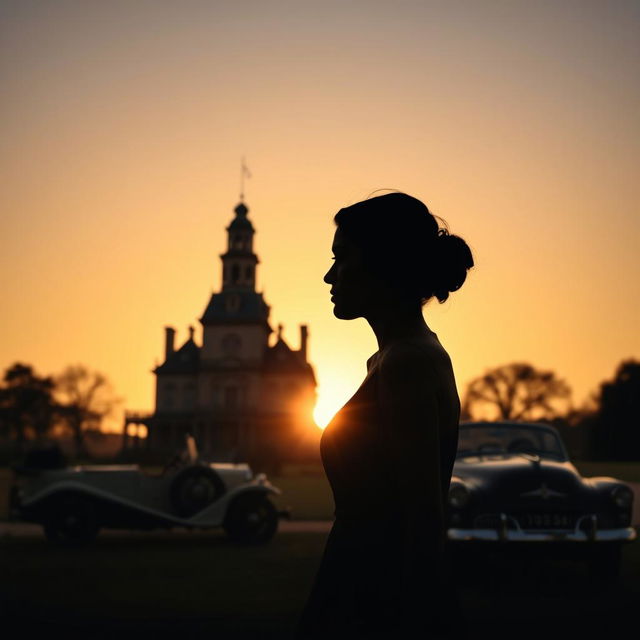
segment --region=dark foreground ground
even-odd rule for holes
[[[288,638],[305,601],[325,544],[326,532],[280,532],[269,545],[255,549],[233,546],[220,531],[198,533],[112,534],[100,538],[93,547],[76,550],[49,547],[40,536],[0,538],[0,638],[50,638],[62,634],[62,638],[166,638],[255,639]],[[623,576],[615,583],[595,583],[589,579],[584,565],[574,559],[548,557],[545,553],[514,555],[489,552],[456,573],[472,639],[593,639],[636,638],[640,631],[640,542],[625,546]]]

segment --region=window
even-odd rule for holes
[[[235,250],[243,250],[245,247],[245,239],[243,235],[237,235],[233,238],[232,243],[232,248]]]
[[[215,407],[219,407],[221,404],[221,389],[216,383],[212,381],[211,385],[210,396],[210,404]]]
[[[175,392],[176,388],[174,383],[166,383],[163,388],[163,395],[162,404],[165,408],[169,409],[175,407]]]
[[[225,335],[222,339],[222,343],[221,344],[223,353],[226,355],[234,355],[238,354],[241,348],[241,339],[238,335],[234,333],[230,333]]]
[[[231,386],[225,388],[224,403],[225,409],[232,410],[238,408],[238,388]]]
[[[195,408],[196,400],[196,387],[195,383],[188,383],[184,386],[183,393],[183,408],[187,409],[191,409]]]

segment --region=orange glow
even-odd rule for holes
[[[150,17],[146,3],[12,3],[3,11],[2,66],[4,102],[0,170],[5,177],[0,234],[3,310],[0,331],[0,365],[4,370],[16,361],[31,362],[39,373],[58,373],[67,364],[81,362],[108,375],[127,410],[153,409],[153,364],[163,356],[163,326],[176,325],[178,347],[187,337],[187,325],[196,324],[212,290],[220,288],[220,255],[239,192],[240,157],[245,154],[253,177],[245,182],[246,199],[257,233],[258,285],[272,309],[271,326],[284,323],[287,343],[298,348],[298,322],[310,325],[309,355],[319,383],[315,420],[323,427],[364,379],[366,359],[378,348],[366,322],[335,320],[323,276],[329,265],[334,212],[380,188],[397,188],[422,199],[473,247],[477,263],[466,284],[443,305],[428,303],[424,316],[451,355],[460,393],[483,369],[514,361],[528,361],[568,380],[578,404],[625,358],[640,355],[637,325],[640,271],[637,165],[640,160],[638,57],[633,55],[637,25],[624,4],[592,3],[583,15],[570,3],[471,3],[460,9],[453,3],[410,3],[399,13],[392,3],[311,3],[254,3],[249,13],[239,4],[157,1]],[[105,427],[122,430],[121,414]]]
[[[318,427],[323,430],[328,424],[336,413],[336,408],[339,404],[333,397],[323,394],[316,406],[313,413],[315,422]]]

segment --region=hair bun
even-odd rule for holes
[[[474,266],[474,262],[471,251],[466,242],[458,236],[450,234],[447,229],[439,229],[437,233],[437,250],[439,267],[433,289],[433,294],[443,303],[448,297],[449,293],[458,290],[466,280],[467,271]]]

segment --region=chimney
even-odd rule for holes
[[[307,325],[300,325],[300,352],[304,361],[307,362],[307,351],[308,333],[308,329]]]
[[[165,329],[165,360],[167,360],[174,351],[174,347],[175,329],[171,327],[167,326]]]

